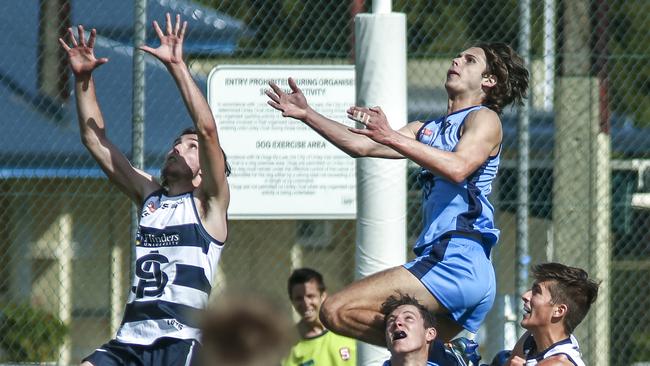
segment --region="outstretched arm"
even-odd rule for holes
[[[325,117],[311,108],[302,92],[293,79],[289,78],[288,82],[292,92],[286,93],[274,83],[269,84],[272,90],[265,92],[269,98],[268,104],[277,110],[282,111],[282,116],[297,119],[303,122],[344,152],[353,157],[375,157],[399,159],[404,158],[402,154],[384,145],[378,143],[369,138],[351,132],[348,126]],[[406,126],[400,131],[405,137],[414,139],[415,134],[413,130],[417,131],[417,127],[411,126]]]
[[[229,190],[226,177],[226,164],[224,155],[219,142],[215,120],[206,100],[194,81],[183,59],[182,49],[183,41],[187,26],[187,22],[180,23],[180,15],[177,15],[173,27],[169,12],[166,16],[166,29],[164,34],[156,21],[152,23],[161,43],[156,49],[146,46],[141,46],[140,49],[154,56],[164,64],[177,84],[184,102],[197,131],[199,142],[199,158],[201,170],[201,182],[199,188],[208,200],[208,210],[216,205],[224,214],[229,202]]]
[[[87,43],[85,39],[83,26],[78,25],[79,43],[75,37],[71,28],[67,29],[72,47],[67,44],[63,39],[59,38],[59,42],[67,53],[70,67],[75,77],[74,83],[79,125],[82,142],[111,181],[123,192],[137,204],[142,204],[145,197],[155,190],[160,188],[159,184],[148,174],[132,166],[128,160],[107,138],[105,126],[101,111],[97,100],[92,72],[98,67],[107,62],[107,58],[96,58],[94,54],[94,44],[96,36],[96,29],[91,30]]]
[[[369,138],[378,143],[394,150],[432,172],[453,182],[460,183],[479,168],[490,156],[499,150],[502,137],[501,125],[498,115],[491,110],[483,109],[470,113],[467,117],[462,135],[454,151],[445,151],[406,137],[401,133],[391,129],[382,110],[378,107],[368,109],[364,108],[354,108],[347,113],[359,116],[357,112],[363,113],[361,118],[357,118],[366,128],[350,130],[356,133]]]

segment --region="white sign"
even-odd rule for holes
[[[229,217],[243,219],[273,219],[278,218],[301,219],[321,219],[325,218],[352,219],[356,214],[355,161],[301,122],[295,119],[282,117],[281,113],[268,105],[265,90],[270,89],[268,84],[271,80],[289,93],[288,77],[292,77],[303,92],[312,108],[329,118],[350,126],[355,124],[346,117],[346,110],[355,103],[355,81],[354,66],[309,66],[263,65],[231,66],[217,66],[208,77],[208,100],[217,122],[220,140],[233,171],[229,179],[231,194]]]

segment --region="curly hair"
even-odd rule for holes
[[[529,84],[529,73],[525,66],[522,57],[516,53],[514,49],[507,44],[498,42],[499,43],[482,43],[475,45],[484,51],[486,56],[487,66],[485,74],[494,76],[496,80],[496,85],[487,91],[487,95],[484,104],[491,109],[500,114],[504,107],[514,102],[519,105],[523,104],[523,100],[527,95],[527,91]]]
[[[415,297],[397,291],[396,295],[392,295],[387,298],[381,306],[380,313],[384,315],[384,329],[386,326],[386,320],[391,313],[400,306],[407,305],[411,305],[417,308],[423,319],[425,328],[435,327],[436,323],[435,316],[427,310],[425,306],[420,303]]]
[[[533,267],[532,274],[537,282],[550,282],[548,287],[551,297],[552,304],[566,304],[568,308],[564,321],[565,329],[567,333],[572,333],[584,318],[589,310],[592,303],[597,299],[599,284],[588,277],[587,272],[582,269],[574,267],[570,267],[559,263],[543,263]]]

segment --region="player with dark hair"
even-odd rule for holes
[[[183,59],[182,48],[187,22],[180,23],[180,16],[176,16],[175,25],[167,13],[165,33],[154,20],[153,26],[161,42],[159,48],[139,47],[158,59],[164,64],[176,83],[194,125],[194,129],[183,131],[171,146],[161,171],[162,184],[142,170],[135,168],[107,137],[105,125],[95,92],[92,71],[109,60],[94,56],[95,29],[91,31],[87,43],[82,25],[78,26],[78,40],[69,28],[71,47],[62,39],[58,41],[67,52],[70,67],[75,77],[75,94],[82,142],[111,181],[139,207],[140,218],[136,239],[135,271],[122,323],[114,340],[102,346],[84,360],[82,365],[189,365],[194,361],[200,333],[198,321],[200,310],[206,307],[217,266],[227,235],[227,210],[230,198],[227,176],[229,170],[219,143],[216,124],[208,104],[194,81]]]
[[[558,365],[575,366],[584,366],[578,343],[572,333],[585,317],[589,310],[591,305],[597,298],[599,284],[588,277],[587,272],[582,269],[568,266],[558,263],[545,263],[534,266],[532,273],[535,279],[531,289],[522,295],[524,314],[520,325],[528,331],[519,340],[506,364],[510,366]]]
[[[322,303],[327,296],[325,284],[321,273],[309,268],[301,268],[293,271],[288,280],[288,294],[293,307],[300,317],[299,321],[296,326],[300,339],[292,348],[288,356],[281,365],[286,366],[301,366],[305,365],[318,366],[356,365],[356,340],[339,335],[327,330],[319,319],[319,313]]]
[[[389,296],[381,306],[380,313],[384,316],[386,344],[391,354],[390,359],[385,362],[383,366],[399,366],[416,365],[439,366],[435,362],[427,361],[429,348],[437,335],[435,317],[416,299],[406,294],[399,293],[397,296],[393,295]]]
[[[448,341],[463,328],[475,333],[493,304],[496,288],[494,271],[489,258],[491,248],[498,242],[499,230],[495,227],[493,207],[487,198],[498,169],[503,133],[499,115],[505,106],[513,102],[520,103],[527,93],[528,73],[520,56],[508,45],[501,43],[476,45],[461,52],[452,60],[444,83],[448,96],[447,113],[436,120],[411,122],[396,132],[391,128],[381,108],[350,107],[348,117],[362,124],[364,128],[351,128],[327,118],[313,110],[293,79],[289,79],[290,94],[271,82],[268,103],[285,116],[300,120],[352,157],[408,158],[421,166],[420,181],[423,188],[423,230],[413,248],[417,258],[404,265],[388,269],[355,282],[327,299],[321,310],[321,319],[326,327],[338,333],[378,345],[386,344],[380,304],[397,290],[415,296],[430,312],[437,314],[439,339]]]

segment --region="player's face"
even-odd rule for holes
[[[189,179],[193,179],[198,173],[200,168],[198,148],[199,144],[197,134],[187,134],[181,136],[176,140],[175,140],[171,149],[167,154],[163,168],[163,170],[167,175],[171,174]]]
[[[327,294],[320,292],[318,284],[315,280],[311,280],[311,281],[301,284],[294,285],[291,291],[291,302],[295,310],[300,316],[302,320],[310,324],[314,324],[319,322],[319,313],[321,305]]]
[[[485,72],[487,68],[487,61],[485,53],[481,47],[473,47],[463,51],[453,59],[447,73],[445,86],[449,94],[456,94],[473,91],[480,92],[485,81]]]
[[[552,284],[548,281],[541,282],[535,282],[530,290],[522,295],[524,315],[520,325],[528,330],[538,327],[550,324],[557,306],[553,304],[549,287]]]
[[[435,337],[436,333],[434,328],[425,328],[423,319],[417,307],[410,305],[402,305],[397,308],[387,317],[386,322],[385,336],[388,348],[393,355],[413,352],[428,348],[427,342],[433,341]]]

